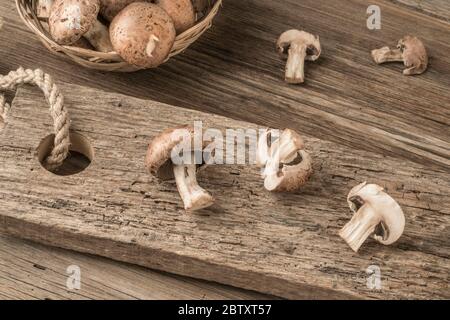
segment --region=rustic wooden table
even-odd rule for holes
[[[275,2],[267,0],[226,0],[213,28],[185,53],[159,69],[128,74],[109,74],[83,69],[49,53],[22,23],[16,12],[13,0],[0,0],[0,15],[5,18],[5,29],[0,35],[0,73],[4,74],[20,65],[31,68],[42,67],[58,80],[165,102],[183,107],[215,113],[267,126],[300,128],[305,133],[351,147],[393,156],[401,160],[409,160],[448,172],[450,165],[449,125],[450,83],[450,4],[445,0],[416,1],[412,0],[386,1],[374,1],[350,0],[345,2],[308,0]],[[16,299],[21,298],[55,299],[62,298],[148,298],[152,299],[181,298],[203,299],[214,298],[268,298],[263,295],[220,285],[161,273],[104,259],[47,247],[0,235],[0,298]],[[297,87],[286,86],[281,80],[283,65],[274,53],[274,42],[280,33],[291,26],[303,27],[321,36],[327,55],[315,65],[309,65],[307,71],[307,86]],[[368,49],[394,43],[406,33],[413,33],[425,39],[432,57],[430,70],[421,77],[409,78],[397,76],[402,67],[398,65],[368,68]],[[383,24],[381,30],[368,33],[365,27],[366,9],[369,4],[379,4],[382,9]],[[79,265],[85,274],[82,291],[67,291],[66,286],[66,268],[70,265]],[[328,70],[321,73],[319,67]]]

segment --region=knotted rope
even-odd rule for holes
[[[19,86],[23,84],[30,84],[35,85],[40,88],[50,106],[49,110],[54,123],[54,132],[55,136],[54,143],[54,147],[50,154],[45,160],[45,165],[47,169],[54,170],[59,167],[68,156],[70,143],[69,132],[70,122],[67,110],[64,106],[64,99],[58,88],[50,76],[39,69],[34,70],[19,68],[18,70],[12,71],[6,76],[0,76],[0,90],[14,90]],[[7,115],[11,105],[6,103],[4,96],[0,93],[0,116],[6,124],[7,119]]]

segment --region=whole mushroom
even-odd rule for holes
[[[111,22],[116,15],[127,6],[132,3],[135,2],[154,2],[154,0],[100,0],[101,5],[100,10],[100,15],[106,19],[106,20]]]
[[[263,168],[264,187],[269,191],[283,192],[284,191],[289,192],[297,190],[306,184],[313,171],[312,164],[312,160],[310,156],[304,149],[304,143],[302,138],[294,131],[290,129],[285,129],[279,137],[275,137],[277,131],[273,130],[266,130],[264,134],[259,137],[257,153],[257,165]]]
[[[304,68],[305,60],[310,61],[315,61],[321,56],[321,47],[319,37],[306,32],[293,29],[285,32],[280,36],[277,42],[277,49],[282,58],[287,59],[285,75],[285,82],[293,84],[299,84],[304,82]]]
[[[397,48],[393,49],[386,46],[382,48],[373,50],[371,53],[374,60],[377,64],[380,64],[388,62],[403,62],[407,68],[403,70],[403,75],[416,75],[421,74],[426,71],[429,62],[427,51],[422,41],[416,37],[407,35],[398,42]]]
[[[366,239],[371,235],[379,242],[385,245],[389,245],[398,240],[404,231],[405,223],[405,218],[402,209],[394,199],[385,192],[383,188],[375,184],[368,184],[364,182],[353,188],[348,195],[347,201],[354,215],[350,221],[343,228],[339,234],[356,253]]]
[[[113,50],[109,36],[108,28],[101,23],[97,18],[100,7],[100,0],[55,0],[50,10],[49,23],[49,31],[54,40],[59,44],[68,45],[76,43],[83,36],[91,43],[94,48],[102,52],[111,52]]]
[[[191,0],[155,0],[155,3],[166,11],[173,21],[177,34],[179,34],[183,32],[191,27],[195,24],[196,18],[194,8]]]
[[[185,210],[190,211],[196,211],[210,206],[214,203],[214,199],[209,193],[199,186],[196,177],[197,171],[203,165],[195,162],[195,152],[203,152],[203,150],[195,150],[195,146],[193,146],[194,134],[194,128],[187,126],[182,126],[175,128],[167,129],[151,141],[148,148],[145,161],[145,165],[149,173],[163,180],[170,180],[174,178],[180,195],[183,201]],[[189,163],[179,163],[172,158],[174,152],[179,156],[181,161],[185,159],[185,155],[179,155],[179,149],[181,146],[183,152],[189,152]],[[187,141],[190,148],[184,145]]]
[[[124,8],[113,20],[110,26],[110,37],[115,50],[127,63],[143,68],[154,68],[165,62],[171,50],[175,40],[176,32],[173,22],[169,15],[160,7],[154,4],[142,2],[135,2]]]

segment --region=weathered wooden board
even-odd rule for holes
[[[15,11],[14,1],[0,0],[0,12],[5,18],[5,32],[0,33],[0,73],[6,73],[18,66],[43,68],[59,80],[150,99],[274,127],[299,127],[306,133],[354,148],[386,154],[429,165],[449,166],[450,150],[449,138],[450,100],[450,24],[391,1],[369,0],[332,1],[328,0],[226,0],[211,29],[183,54],[157,69],[130,74],[102,73],[85,69],[49,53],[34,35],[23,24]],[[285,30],[292,27],[303,28],[321,36],[324,55],[315,63],[309,63],[306,68],[306,82],[304,86],[289,86],[282,81],[284,64],[279,58],[274,48],[277,37]],[[424,39],[432,58],[429,70],[420,77],[405,77],[401,75],[402,64],[374,65],[369,53],[371,49],[386,45],[393,45],[407,33],[414,34]],[[382,30],[372,30],[366,28],[367,6],[379,4],[382,11]],[[438,14],[446,15],[450,10],[450,2],[446,0],[433,0]],[[429,1],[421,1],[422,7],[428,7]]]
[[[449,298],[450,244],[450,192],[448,171],[349,148],[307,137],[307,144],[315,160],[315,173],[311,181],[302,191],[295,194],[271,194],[263,190],[258,168],[246,166],[212,166],[201,174],[200,183],[217,197],[217,205],[199,214],[185,214],[173,183],[160,183],[144,172],[143,161],[148,141],[164,128],[201,119],[209,126],[217,128],[248,128],[256,125],[115,94],[101,92],[73,85],[62,85],[73,120],[73,130],[90,138],[95,152],[94,161],[88,169],[78,175],[63,177],[53,175],[42,169],[36,158],[35,150],[42,138],[48,135],[52,127],[44,102],[39,93],[29,88],[21,89],[14,101],[10,121],[0,137],[0,225],[3,230],[14,235],[61,247],[94,254],[174,273],[210,280],[289,298]],[[369,240],[357,255],[336,234],[351,216],[345,199],[349,188],[364,180],[384,185],[403,207],[407,218],[405,234],[396,245],[386,247]],[[382,291],[374,291],[367,288],[365,271],[371,264],[381,267]]]
[[[185,277],[181,277],[107,259],[78,253],[53,247],[44,246],[36,243],[0,234],[0,299],[30,299],[49,300],[72,299],[196,299],[260,299],[275,298],[254,292]],[[79,266],[81,273],[81,289],[69,290],[66,285],[69,275],[66,270],[70,266]]]

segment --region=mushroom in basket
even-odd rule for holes
[[[49,31],[52,37],[58,44],[67,45],[76,43],[81,37],[85,37],[96,50],[103,52],[111,52],[113,50],[109,36],[108,28],[100,22],[97,18],[100,8],[100,0],[55,0],[50,10],[48,23],[49,27]]]
[[[143,68],[153,68],[158,66],[164,62],[168,57],[174,43],[176,35],[176,31],[172,20],[165,10],[155,4],[140,2],[136,2],[129,5],[118,14],[113,20],[110,26],[110,37],[115,51],[129,64]]]

